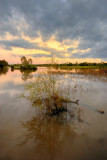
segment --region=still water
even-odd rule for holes
[[[24,88],[24,84],[34,79],[43,71],[46,71],[46,68],[37,68],[39,69],[35,72],[30,73],[26,72],[21,73],[18,69],[13,72],[9,69],[6,69],[0,72],[0,160],[65,160],[107,160],[107,70],[84,70],[60,71],[54,72],[54,74],[57,78],[58,84],[65,88],[69,85],[70,90],[70,94],[71,100],[79,99],[79,104],[67,104],[68,112],[64,112],[59,115],[51,117],[47,117],[42,116],[41,111],[31,105],[30,101],[19,97],[21,94],[25,92]],[[97,110],[104,110],[104,114],[100,114]],[[61,91],[64,92],[64,90]]]

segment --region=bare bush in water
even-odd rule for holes
[[[46,74],[43,74],[43,73],[36,78],[35,79],[34,81],[30,82],[30,83],[25,85],[26,92],[25,97],[29,99],[32,103],[33,106],[37,106],[41,107],[46,110],[49,115],[53,115],[58,114],[58,113],[63,111],[67,111],[67,108],[63,107],[65,106],[63,105],[69,101],[69,95],[70,87],[63,88],[63,86],[59,84],[58,83],[57,79],[55,74],[52,74],[51,69],[52,71],[52,67],[48,70],[50,71]]]

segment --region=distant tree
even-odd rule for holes
[[[27,59],[24,55],[22,58],[21,56],[21,61],[23,65],[28,65],[33,63],[31,62],[33,62],[31,58],[27,60]]]
[[[27,59],[24,55],[22,58],[21,56],[21,60],[22,64],[20,68],[22,70],[28,70],[26,69],[32,70],[36,70],[38,68],[35,66],[31,65],[33,62],[31,58]]]
[[[25,56],[23,56],[22,58],[21,56],[21,61],[23,65],[27,65],[28,63],[28,62]]]
[[[2,68],[6,66],[8,66],[8,62],[4,60],[0,60],[0,68]]]
[[[28,60],[29,65],[30,64],[34,63],[33,62],[31,58],[29,59]]]

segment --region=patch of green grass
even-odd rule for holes
[[[62,69],[66,69],[64,70],[69,69],[67,70],[74,69],[96,69],[103,68],[107,68],[107,66],[61,66],[58,68]]]

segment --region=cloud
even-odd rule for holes
[[[33,58],[44,57],[50,57],[51,59],[52,55],[48,55],[39,53],[36,54],[30,54],[26,56],[28,56],[35,57]]]
[[[22,39],[17,39],[13,40],[1,40],[0,43],[3,47],[4,46],[5,49],[9,50],[10,49],[11,51],[12,47],[16,47],[28,49],[33,49],[38,48],[37,44],[35,43],[30,43],[29,41]]]
[[[57,41],[61,43],[68,38],[72,41],[79,41],[78,50],[85,50],[89,48],[91,50],[83,54],[80,52],[73,54],[75,48],[69,47],[67,51],[59,51],[53,48],[47,47],[41,48],[43,49],[56,54],[59,57],[65,57],[64,54],[69,54],[69,58],[89,58],[87,57],[94,58],[100,58],[107,59],[107,52],[106,54],[107,48],[106,46],[107,42],[107,10],[106,8],[107,4],[107,0],[80,0],[82,1],[76,0],[53,0],[55,1],[49,0],[10,0],[0,0],[0,35],[4,38],[7,32],[14,36],[17,35],[19,39],[10,41],[6,41],[6,39],[0,41],[0,45],[6,49],[10,49],[13,47],[17,47],[29,49],[40,49],[40,46],[38,44],[29,42],[22,38],[22,34],[31,38],[36,38],[41,35],[44,42],[50,39],[51,36],[54,35]]]

